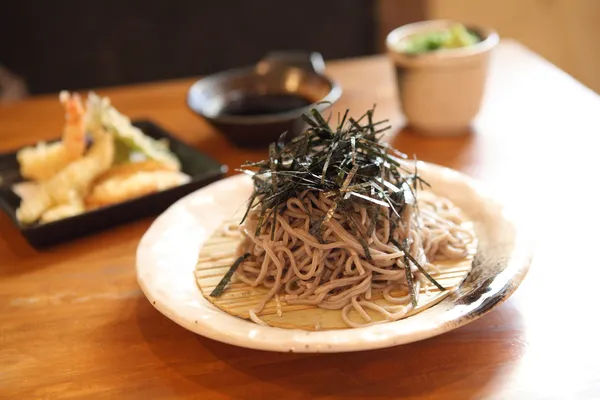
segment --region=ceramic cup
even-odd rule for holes
[[[498,35],[490,29],[467,25],[468,29],[474,32],[481,38],[480,42],[466,47],[451,49],[443,49],[415,55],[408,54],[402,51],[399,44],[413,35],[449,28],[457,22],[444,20],[433,20],[404,25],[388,33],[386,44],[388,53],[395,66],[402,109],[410,125],[423,134],[439,136],[447,136],[458,135],[468,131],[469,125],[478,113],[483,99],[491,50],[496,46],[499,40]]]

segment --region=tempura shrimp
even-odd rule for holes
[[[78,94],[70,95],[67,91],[60,92],[59,98],[65,109],[66,114],[65,119],[66,120],[61,141],[50,144],[42,142],[37,145],[24,148],[17,153],[17,158],[19,162],[21,175],[25,178],[40,181],[49,179],[61,170],[66,167],[69,163],[82,157],[85,151],[86,145],[86,139],[84,125],[84,115],[85,111],[81,99]]]
[[[45,181],[43,186],[55,204],[61,204],[68,203],[71,197],[70,191],[74,191],[78,195],[82,197],[87,194],[94,180],[109,169],[113,162],[114,156],[114,144],[113,135],[107,132],[99,132],[96,136],[94,143],[84,157],[71,163],[46,182]]]
[[[76,92],[72,95],[65,91],[59,93],[59,100],[64,107],[66,112],[65,117],[66,122],[62,138],[62,142],[64,146],[68,158],[72,160],[76,159],[82,156],[86,148],[86,140],[84,120],[85,110],[80,96]]]
[[[96,178],[109,169],[112,164],[114,156],[114,143],[112,134],[105,132],[99,132],[94,143],[84,157],[69,164],[47,181],[40,182],[36,195],[23,199],[17,214],[18,219],[23,223],[32,223],[39,219],[47,210],[57,206],[73,204],[73,198],[83,198],[90,189],[91,184]],[[61,212],[65,210],[60,208]]]

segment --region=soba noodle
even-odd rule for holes
[[[244,164],[241,170],[253,178],[253,191],[243,222],[241,242],[237,251],[238,257],[209,295],[213,299],[222,295],[234,272],[237,280],[266,293],[257,306],[248,306],[247,314],[255,323],[266,324],[260,317],[266,306],[273,298],[279,315],[282,311],[281,304],[289,305],[293,312],[302,307],[340,311],[341,321],[336,319],[335,326],[356,327],[401,319],[419,305],[417,297],[422,289],[427,294],[429,281],[441,291],[445,288],[429,274],[439,272],[435,264],[441,260],[468,261],[472,237],[457,208],[450,201],[423,190],[430,185],[419,176],[417,162],[412,169],[407,156],[381,141],[382,134],[390,127],[385,120],[373,122],[373,108],[357,119],[349,117],[349,110],[338,116],[338,123],[334,127],[314,108],[302,117],[308,129],[288,141],[285,135],[269,146],[268,159]],[[227,226],[225,235],[235,234],[235,230]],[[315,330],[322,321],[315,320]]]
[[[257,236],[255,232],[260,216],[260,209],[251,210],[243,227],[243,239],[237,251],[238,255],[249,254],[236,270],[236,278],[253,287],[263,287],[269,290],[256,308],[249,310],[251,320],[260,324],[265,324],[259,317],[266,303],[275,296],[281,302],[314,306],[329,310],[339,310],[346,325],[352,328],[401,319],[413,309],[405,268],[409,268],[414,280],[414,292],[416,297],[427,279],[417,266],[406,257],[403,250],[394,244],[407,243],[410,254],[426,272],[436,273],[435,261],[464,259],[468,254],[467,244],[473,239],[468,231],[461,226],[464,222],[459,211],[450,201],[427,192],[420,192],[416,206],[407,204],[396,224],[389,208],[377,205],[378,214],[372,234],[368,237],[370,220],[367,208],[356,201],[349,212],[335,212],[324,228],[319,238],[310,232],[311,222],[323,217],[332,207],[333,200],[325,196],[323,192],[306,190],[297,197],[289,198],[277,214],[274,227],[272,218],[262,225]],[[379,313],[384,317],[384,321],[373,321],[367,310]],[[369,253],[352,232],[357,230],[365,240]],[[388,305],[378,305],[373,301],[376,295],[385,298]],[[398,297],[398,289],[408,294]],[[351,318],[353,312],[357,315]]]

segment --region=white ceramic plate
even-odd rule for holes
[[[402,320],[358,329],[312,332],[260,326],[221,311],[205,299],[196,284],[194,270],[197,258],[202,245],[225,218],[231,217],[239,208],[244,206],[252,190],[252,182],[248,176],[238,175],[209,185],[181,199],[159,216],[142,238],[137,251],[137,276],[139,284],[149,301],[163,314],[186,329],[212,339],[243,347],[266,350],[290,352],[338,352],[364,350],[400,345],[438,335],[463,325],[481,316],[506,299],[518,286],[527,272],[531,259],[531,241],[522,228],[506,208],[487,195],[477,183],[461,173],[428,163],[419,163],[419,171],[437,194],[447,197],[464,210],[474,222],[479,241],[478,254],[475,259],[472,271],[460,287],[435,306],[416,315]]]

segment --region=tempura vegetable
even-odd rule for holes
[[[85,202],[86,206],[92,209],[113,204],[160,191],[189,182],[189,176],[178,171],[166,171],[141,171],[125,176],[117,176],[106,180],[95,186],[89,196],[86,197]]]
[[[180,165],[179,161],[175,155],[169,150],[167,143],[157,140],[145,135],[140,129],[132,125],[130,119],[116,110],[111,104],[107,97],[101,98],[92,92],[88,94],[87,104],[86,126],[91,132],[95,131],[101,127],[113,133],[118,146],[122,151],[123,147],[118,143],[122,143],[127,149],[138,151],[142,153],[149,159],[163,163],[172,165],[179,169]]]
[[[121,164],[114,166],[100,176],[95,180],[94,185],[99,185],[110,179],[122,179],[130,176],[136,173],[144,171],[148,172],[157,171],[178,171],[172,164],[166,164],[152,160],[147,160],[145,161]]]

